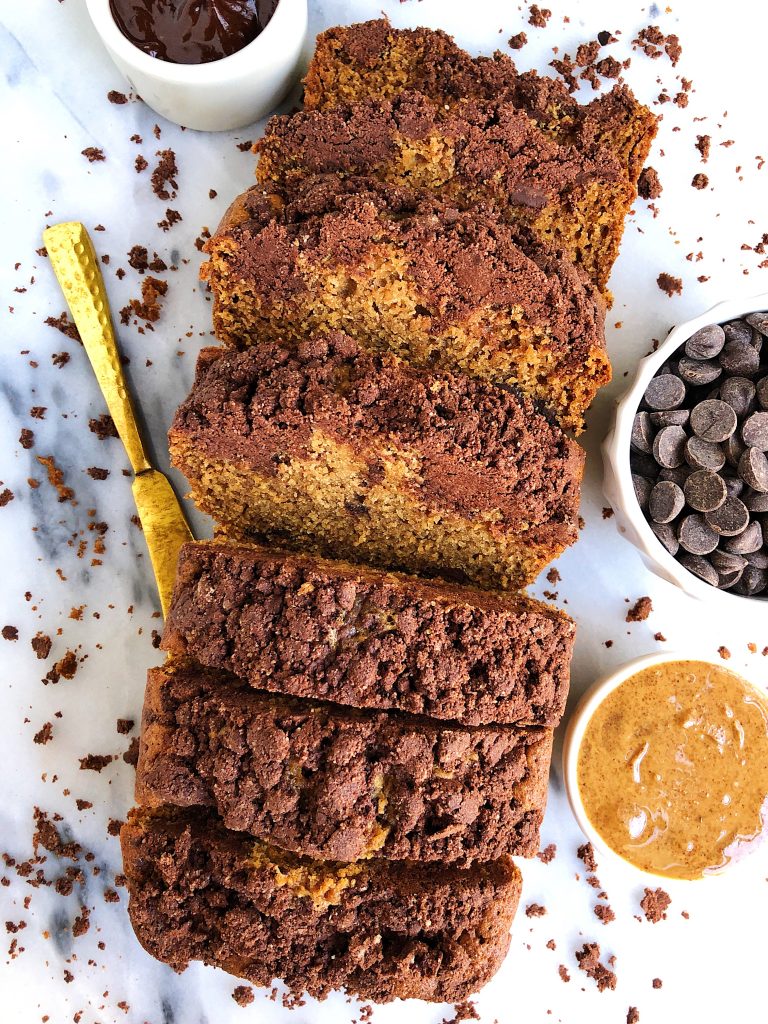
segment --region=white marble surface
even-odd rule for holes
[[[0,512],[3,544],[2,623],[18,627],[18,641],[2,640],[0,849],[21,861],[30,856],[34,806],[61,815],[60,829],[96,855],[66,898],[0,864],[0,919],[26,926],[3,941],[17,940],[17,955],[0,957],[0,1017],[15,1024],[39,1021],[156,1024],[243,1021],[346,1022],[360,1019],[359,1006],[340,995],[288,1011],[257,989],[253,1005],[243,1010],[230,999],[235,980],[198,964],[179,977],[144,954],[127,924],[125,890],[116,904],[103,899],[120,867],[119,842],[106,831],[111,818],[123,818],[131,802],[133,770],[118,758],[99,774],[78,768],[87,753],[122,754],[130,739],[115,732],[117,717],[139,718],[145,669],[160,659],[151,642],[158,606],[146,551],[135,527],[125,457],[117,440],[97,441],[86,422],[105,410],[81,347],[43,322],[65,308],[46,260],[35,254],[44,225],[71,218],[106,229],[93,235],[99,251],[112,257],[104,272],[115,310],[139,294],[140,278],[125,262],[130,246],[143,243],[177,268],[161,275],[170,288],[154,333],[127,326],[118,332],[159,462],[167,465],[165,433],[174,409],[190,384],[196,352],[209,336],[210,307],[196,280],[200,258],[193,242],[205,225],[213,229],[230,198],[252,181],[253,157],[235,144],[258,136],[259,126],[233,135],[199,135],[162,122],[160,140],[152,134],[157,118],[138,101],[119,107],[106,102],[107,90],[125,88],[88,24],[82,0],[29,0],[0,9],[3,129],[2,335],[0,397],[1,483],[16,495]],[[603,29],[621,30],[623,42],[610,50],[623,58],[637,29],[651,21],[680,34],[685,51],[678,67],[636,55],[626,77],[647,103],[659,94],[658,76],[674,95],[678,73],[694,80],[689,108],[668,105],[652,159],[665,185],[656,219],[639,200],[614,275],[609,340],[616,380],[597,400],[586,439],[590,456],[582,506],[586,525],[579,544],[560,560],[559,598],[580,625],[572,682],[575,697],[599,674],[635,655],[658,649],[655,632],[711,655],[723,644],[734,653],[731,663],[766,681],[768,660],[748,652],[747,644],[768,645],[768,615],[750,622],[715,615],[653,577],[602,513],[598,446],[609,421],[611,403],[639,358],[671,325],[727,295],[768,291],[768,273],[749,249],[767,229],[766,198],[768,133],[762,100],[767,17],[764,5],[731,4],[734,19],[714,24],[706,4],[680,0],[671,11],[591,0],[575,5],[547,0],[554,13],[548,30],[530,28],[525,7],[492,0],[324,0],[312,4],[312,30],[374,16],[383,8],[398,25],[428,24],[449,29],[474,52],[489,52],[525,26],[530,42],[517,56],[519,66],[545,68],[554,44],[570,51]],[[542,903],[548,914],[532,920],[520,912],[504,968],[475,1001],[483,1022],[624,1022],[629,1005],[639,1007],[642,1022],[765,1020],[763,929],[768,913],[767,851],[717,881],[668,887],[673,899],[667,921],[654,925],[637,918],[644,879],[629,869],[599,869],[617,920],[604,927],[593,914],[595,896],[574,853],[582,839],[568,811],[556,762],[542,841],[559,846],[552,864],[525,863],[524,904]],[[132,163],[139,152],[154,166],[156,152],[168,146],[177,153],[179,198],[160,202]],[[603,994],[577,969],[573,952],[588,939],[617,957],[618,989]],[[453,1009],[412,1003],[374,1009],[374,1022],[441,1022]],[[60,502],[36,456],[54,456],[75,499]],[[70,649],[80,662],[75,678],[43,686],[42,677]],[[627,626],[625,600],[651,594],[655,610],[647,622]],[[662,269],[684,279],[683,295],[669,300],[654,283]],[[29,644],[38,630],[54,637],[51,658],[38,661]],[[713,155],[703,168],[693,145],[698,132],[712,134]],[[89,931],[75,938],[70,927],[82,904],[91,909]],[[155,226],[170,204],[184,219],[165,234]],[[50,856],[37,867],[54,880],[68,865]],[[103,554],[94,551],[93,522],[107,522]],[[90,165],[80,153],[87,146],[103,147],[107,160]],[[689,183],[697,170],[707,170],[712,187],[696,192]],[[32,738],[46,721],[54,724],[51,742],[36,745]],[[35,430],[34,447],[26,451],[17,443],[22,426]],[[107,480],[92,480],[84,470],[93,465],[111,470]],[[62,368],[52,364],[52,354],[67,351],[71,358]],[[44,420],[30,418],[32,406],[46,406]],[[566,964],[572,981],[561,982],[557,965]],[[94,804],[79,812],[75,798]]]

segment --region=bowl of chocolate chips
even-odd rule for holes
[[[605,495],[613,508],[619,530],[633,542],[652,571],[697,598],[756,606],[768,599],[768,293],[753,298],[725,301],[698,317],[674,328],[661,346],[641,361],[634,381],[617,404],[613,427],[603,445]]]

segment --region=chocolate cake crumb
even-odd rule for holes
[[[39,847],[61,858],[76,861],[82,851],[81,845],[73,841],[64,841],[46,812],[35,806],[34,810],[35,830],[32,837],[33,849],[37,857]]]
[[[636,1024],[640,1021],[640,1017],[639,1010],[633,1006],[629,1006],[627,1013],[627,1019],[626,1017],[627,1024]]]
[[[662,988],[663,984],[662,979],[658,978],[654,978],[652,981],[652,987],[657,990]]]
[[[555,858],[557,849],[556,844],[550,843],[542,850],[537,855],[538,859],[544,864],[548,864]]]
[[[730,650],[726,647],[721,645],[718,649],[718,653],[722,660],[728,660],[731,658],[731,654]]]
[[[607,924],[615,920],[615,914],[610,906],[603,904],[597,904],[594,908],[594,912],[596,916],[603,924]]]
[[[236,144],[236,148],[241,152],[248,152],[252,150],[253,146],[253,140],[246,140]]]
[[[122,735],[129,734],[133,729],[135,725],[134,719],[118,718],[116,723],[117,733]]]
[[[30,408],[30,417],[40,420],[44,420],[47,407],[38,406],[34,406]]]
[[[72,933],[73,937],[80,937],[88,932],[90,925],[89,916],[90,918],[90,912],[89,908],[82,904],[80,915],[75,918],[72,927]]]
[[[93,806],[93,802],[87,800],[78,798],[76,801],[76,806],[80,811],[92,808]]]
[[[102,441],[112,437],[116,438],[119,436],[115,425],[111,415],[105,413],[96,418],[89,419],[89,429]]]
[[[697,140],[694,147],[699,151],[702,162],[706,163],[710,154],[711,146],[711,137],[708,135],[697,135]]]
[[[128,97],[123,93],[116,90],[111,90],[107,93],[107,97],[110,103],[117,105],[125,105],[128,101]]]
[[[53,739],[53,727],[51,722],[46,722],[38,732],[34,735],[33,740],[36,744],[44,745]]]
[[[22,428],[20,434],[19,443],[23,449],[28,450],[32,448],[34,443],[34,434],[32,430],[27,428]]]
[[[135,158],[134,165],[136,173],[142,173],[149,166],[148,162],[143,155],[140,154]]]
[[[2,628],[2,635],[5,640],[10,641],[18,641],[18,628],[11,625],[7,625]]]
[[[626,621],[630,623],[635,622],[639,622],[647,620],[653,609],[651,597],[644,596],[639,598],[631,608],[627,612],[626,617]]]
[[[582,860],[588,872],[593,873],[597,870],[597,864],[591,842],[588,842],[580,846],[577,850],[577,857]]]
[[[90,163],[98,162],[102,162],[106,160],[105,154],[101,148],[95,147],[88,147],[82,151],[80,155],[84,155]]]
[[[666,642],[667,639],[665,635],[660,632],[656,632],[654,635],[654,639],[658,642]]]
[[[124,823],[121,819],[110,818],[107,828],[107,832],[110,836],[115,837],[119,836],[122,826]]]
[[[115,759],[114,755],[89,754],[84,757],[79,759],[80,770],[92,770],[99,773],[109,764]]]
[[[546,907],[537,903],[532,903],[525,908],[525,913],[529,918],[536,917],[540,917],[546,915],[547,912]]]
[[[481,1019],[476,1007],[474,1003],[470,1000],[464,1000],[454,1005],[454,1016],[449,1020],[444,1020],[442,1024],[461,1024],[463,1022]],[[361,1012],[361,1020],[368,1021],[372,1019],[372,1012],[365,1016]]]
[[[65,654],[60,660],[56,662],[43,679],[45,686],[49,683],[55,685],[63,678],[70,681],[76,674],[78,665],[75,653],[71,650],[67,650]]]
[[[531,4],[530,9],[529,24],[538,28],[545,28],[551,16],[551,10],[545,8],[541,8],[536,4]]]
[[[640,197],[646,200],[653,200],[659,198],[663,190],[657,171],[653,167],[649,166],[643,169],[638,179],[637,189]]]
[[[709,185],[709,180],[707,175],[701,172],[694,175],[690,184],[695,188],[699,190],[705,189]]]
[[[614,510],[610,507],[602,507],[602,516],[603,520],[607,520],[611,519],[614,515]]]
[[[134,245],[127,254],[129,265],[142,274],[148,269],[148,251],[146,247],[139,245]]]
[[[134,737],[131,741],[129,746],[122,756],[123,761],[127,764],[136,767],[139,755],[139,741],[138,737]]]
[[[649,888],[645,888],[643,897],[640,902],[640,906],[644,913],[647,920],[652,923],[657,923],[666,918],[666,911],[671,903],[671,899],[666,891],[660,888],[653,890]]]
[[[210,199],[212,200],[216,198],[218,194],[216,190],[211,188],[208,193]]]
[[[666,293],[670,298],[675,294],[679,295],[682,294],[683,283],[681,278],[675,277],[665,272],[661,272],[657,278],[657,284],[660,290]]]
[[[86,471],[91,478],[95,480],[105,480],[109,475],[109,470],[105,468],[101,468],[93,466],[92,467],[88,467]]]
[[[521,49],[528,41],[525,31],[521,31],[511,37],[508,41],[509,47],[515,50]]]
[[[583,948],[575,953],[580,969],[596,982],[598,991],[602,992],[608,989],[614,990],[618,981],[615,973],[600,962],[600,948],[599,944],[592,942],[583,944]]]
[[[76,341],[82,343],[79,332],[75,324],[70,320],[66,310],[57,317],[50,316],[45,319],[44,323],[49,326],[53,327],[71,339]]]
[[[570,975],[565,965],[561,964],[558,967],[558,972],[560,977],[563,982],[570,982]]]
[[[148,323],[155,323],[159,319],[161,310],[159,298],[167,294],[168,286],[167,282],[148,274],[141,284],[142,300],[131,299],[128,305],[119,311],[122,324],[128,325],[132,314]]]
[[[52,639],[46,634],[39,632],[31,641],[32,648],[39,660],[45,660],[49,657],[52,646]]]
[[[156,156],[160,158],[157,165],[152,172],[151,180],[152,189],[157,198],[166,201],[176,197],[178,186],[176,178],[178,174],[175,152],[171,148],[156,152]],[[166,186],[170,185],[170,189]]]
[[[638,49],[653,59],[658,59],[664,52],[670,60],[673,67],[676,66],[682,53],[682,48],[679,41],[679,37],[675,34],[665,35],[658,26],[650,25],[639,31],[638,36],[632,40],[632,49]]]
[[[241,1007],[245,1007],[253,1003],[255,998],[253,990],[250,986],[240,985],[233,990],[232,995],[233,1000]]]

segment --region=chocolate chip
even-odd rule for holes
[[[706,469],[717,472],[725,465],[726,457],[720,446],[714,442],[703,440],[697,437],[692,437],[687,439],[685,447],[685,457],[688,464],[696,469]]]
[[[752,565],[748,565],[743,572],[741,579],[737,585],[737,592],[749,596],[753,596],[764,591],[768,585],[768,571],[756,567]]]
[[[747,445],[755,447],[764,452],[768,450],[768,412],[756,412],[749,416],[742,425],[741,434],[743,440]]]
[[[630,467],[633,472],[644,477],[654,478],[658,475],[659,467],[654,458],[647,454],[631,450],[630,453]]]
[[[706,523],[717,535],[729,537],[740,534],[747,528],[750,519],[749,512],[743,502],[738,498],[727,498],[723,504],[713,511],[705,514]]]
[[[738,468],[740,476],[752,490],[762,493],[768,492],[768,459],[764,452],[754,447],[746,448],[741,457]]]
[[[650,522],[651,529],[657,538],[672,556],[676,555],[679,549],[679,543],[674,529],[670,524]]]
[[[747,563],[758,568],[768,569],[768,549],[762,548],[754,552],[749,553],[745,556]]]
[[[761,513],[768,512],[768,494],[750,491],[743,495],[742,499],[750,512],[755,513]]]
[[[661,429],[654,440],[653,447],[653,455],[658,464],[666,468],[676,468],[682,465],[685,460],[685,448],[687,436],[683,428],[679,426],[670,426]]]
[[[723,325],[723,329],[727,346],[730,342],[743,342],[749,345],[752,335],[752,329],[750,325],[743,320],[735,320]]]
[[[670,481],[676,484],[682,489],[691,471],[686,465],[681,467],[672,469],[662,468],[659,472],[658,476],[659,480]]]
[[[756,387],[756,394],[757,400],[763,409],[768,409],[768,375],[758,381]],[[652,423],[654,414],[651,414]]]
[[[735,468],[737,468],[741,457],[746,447],[736,432],[724,442],[723,446],[728,463]]]
[[[724,441],[733,434],[736,429],[737,423],[736,415],[733,409],[723,401],[710,399],[700,403],[693,408],[690,421],[693,432],[702,439],[717,442]]]
[[[707,470],[700,470],[690,475],[685,483],[684,498],[690,507],[699,512],[710,512],[720,507],[727,500],[727,490],[725,482],[718,474]]]
[[[649,412],[638,412],[634,417],[631,435],[631,444],[634,449],[638,451],[650,454],[653,450],[654,431],[650,419]]]
[[[723,382],[720,388],[720,399],[730,406],[739,418],[744,417],[754,410],[756,388],[754,383],[746,378],[737,376],[729,378]]]
[[[636,498],[641,509],[646,510],[651,491],[653,488],[653,482],[645,477],[632,473],[632,481]]]
[[[729,374],[747,376],[758,372],[760,359],[759,352],[747,341],[738,341],[728,342],[718,358],[723,369]]]
[[[724,368],[716,361],[704,361],[693,359],[689,357],[682,357],[678,365],[678,371],[682,379],[687,383],[694,386],[703,386],[711,383],[721,376]]]
[[[703,327],[689,338],[685,345],[685,351],[688,356],[694,359],[706,360],[718,356],[725,344],[725,334],[722,326],[714,324]]]
[[[683,402],[686,393],[683,381],[671,373],[654,377],[649,383],[644,395],[645,402],[652,410],[666,410],[675,408]]]
[[[721,574],[743,571],[747,564],[746,559],[737,554],[717,549],[710,554],[709,560],[718,573]]]
[[[701,515],[694,513],[685,517],[678,526],[677,535],[680,546],[691,554],[702,555],[708,554],[717,547],[719,540],[718,534],[714,531]]]
[[[657,428],[674,425],[684,426],[688,423],[690,416],[690,411],[686,409],[671,409],[673,410],[656,411],[649,413],[650,423]]]
[[[728,538],[723,541],[723,547],[726,552],[742,555],[750,554],[759,550],[762,546],[763,540],[760,525],[757,521],[752,521],[741,534]]]
[[[665,524],[671,522],[683,509],[685,502],[683,491],[677,484],[671,481],[661,481],[656,484],[651,492],[648,502],[648,512],[654,522]]]
[[[763,336],[768,336],[768,311],[758,312],[748,314],[745,318],[746,322]]]
[[[682,565],[692,573],[705,582],[713,586],[717,586],[719,582],[719,577],[717,572],[711,564],[704,558],[694,554],[687,553],[680,556],[679,560]]]

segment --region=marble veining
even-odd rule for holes
[[[0,919],[7,923],[0,977],[2,1020],[127,1024],[225,1024],[240,1021],[346,1024],[364,1019],[361,1006],[342,994],[285,1008],[282,989],[254,992],[254,1003],[243,1009],[231,999],[237,980],[197,964],[178,976],[142,952],[128,924],[116,827],[132,802],[133,770],[121,757],[138,733],[145,670],[160,659],[152,643],[160,611],[144,542],[134,522],[127,461],[117,439],[100,440],[87,426],[106,410],[79,343],[44,323],[65,305],[40,246],[43,227],[60,220],[81,219],[91,228],[115,312],[140,295],[142,278],[126,261],[131,246],[142,245],[165,261],[168,292],[153,331],[130,318],[117,332],[160,468],[168,469],[165,434],[174,410],[191,383],[196,353],[210,338],[210,302],[197,280],[200,255],[194,241],[215,227],[231,198],[252,183],[254,157],[237,147],[257,137],[263,126],[217,136],[185,131],[161,121],[136,98],[121,106],[107,102],[108,90],[128,91],[89,24],[83,0],[29,0],[0,10],[3,123],[2,345],[0,349],[1,488],[15,496],[2,506],[2,622],[17,639],[2,639],[0,849],[17,863],[0,864]],[[557,565],[561,581],[539,584],[576,618],[579,630],[573,677],[574,700],[598,674],[661,645],[694,644],[705,655],[727,646],[731,665],[768,677],[766,622],[725,620],[649,574],[603,510],[598,447],[626,374],[668,327],[728,295],[768,291],[768,274],[754,248],[765,230],[766,122],[757,104],[768,17],[752,4],[753,26],[727,20],[714,31],[700,4],[682,0],[671,11],[593,0],[547,3],[554,13],[546,31],[527,25],[527,9],[498,0],[318,0],[311,4],[311,29],[377,16],[382,9],[399,25],[427,24],[452,31],[473,52],[490,52],[523,28],[529,44],[514,56],[520,67],[546,68],[553,44],[570,53],[604,29],[623,33],[611,53],[623,60],[638,29],[652,20],[680,35],[684,50],[678,69],[635,53],[626,78],[645,102],[682,89],[678,75],[694,80],[688,108],[660,104],[664,119],[652,157],[665,189],[654,210],[638,200],[611,283],[615,302],[608,319],[615,382],[599,396],[589,420],[582,540]],[[524,898],[503,970],[474,1001],[482,1022],[621,1022],[635,1005],[643,1022],[758,1020],[763,1013],[762,935],[768,911],[765,852],[714,882],[667,885],[673,900],[665,921],[650,925],[638,909],[644,880],[632,871],[598,866],[598,877],[617,919],[604,926],[593,913],[600,891],[587,884],[575,850],[583,840],[569,812],[556,753],[542,844],[557,843],[554,861],[524,863]],[[586,941],[600,941],[604,958],[616,955],[617,990],[603,993],[577,968],[574,953]],[[456,1016],[453,1008],[410,1003],[373,1009],[373,1021],[436,1024]],[[35,807],[55,821],[62,842],[80,844],[75,860],[40,849],[32,864]],[[161,202],[149,186],[150,171],[161,149],[173,148],[178,162],[178,196]],[[627,602],[649,594],[655,610],[645,623],[626,624]],[[683,293],[669,300],[654,283],[661,270],[683,278]],[[712,156],[704,166],[693,144],[702,133],[712,135]],[[50,655],[39,660],[30,644],[39,632],[51,638]],[[89,753],[115,757],[97,771],[79,766]],[[158,227],[170,207],[183,216],[168,232]],[[89,164],[81,150],[101,147],[106,160]],[[693,190],[690,177],[703,169],[711,187]],[[523,908],[535,902],[547,908],[545,916],[527,917]],[[192,516],[200,537],[210,529],[204,516]],[[31,448],[19,444],[22,429],[35,432]],[[134,720],[131,733],[118,733],[117,719]],[[138,174],[133,164],[140,153],[150,166]]]

